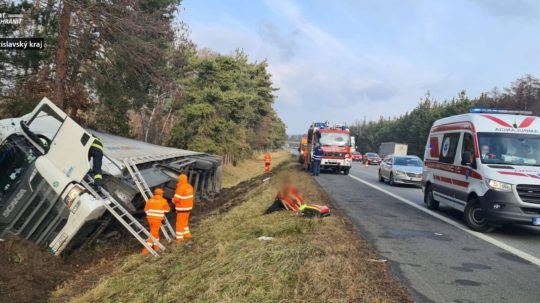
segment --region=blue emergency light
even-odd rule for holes
[[[532,115],[532,111],[528,111],[510,110],[497,109],[489,108],[470,108],[468,113],[483,113],[500,114],[504,114],[523,115]]]

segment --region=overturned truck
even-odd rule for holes
[[[136,219],[143,211],[145,201],[154,187],[165,188],[165,197],[172,197],[177,178],[180,173],[186,173],[195,190],[195,199],[210,199],[221,190],[221,158],[208,154],[156,145],[98,132],[81,127],[45,97],[32,112],[22,117],[0,120],[0,240],[16,235],[48,248],[53,255],[59,255],[97,238],[115,218],[144,245],[149,234]],[[103,189],[96,191],[85,181],[91,166],[88,156],[89,148],[96,136],[104,143],[103,176]],[[162,229],[167,238],[174,235],[168,223],[169,230]]]

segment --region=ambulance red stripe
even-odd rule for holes
[[[449,164],[439,162],[431,160],[425,160],[424,163],[427,167],[435,169],[442,170],[453,173],[459,175],[466,175],[468,170],[469,172],[469,177],[477,179],[482,180],[482,176],[479,173],[472,169],[468,167],[464,166],[460,166]]]
[[[512,128],[512,125],[501,119],[490,115],[486,115],[484,114],[480,116],[482,116],[489,119],[498,124],[504,127],[511,128]]]
[[[537,118],[533,116],[525,118],[521,123],[520,122],[519,128],[525,128],[529,127],[535,120]]]
[[[445,177],[437,175],[433,175],[436,180],[444,182],[450,184],[462,187],[468,187],[469,183],[470,182],[467,182],[455,179]]]

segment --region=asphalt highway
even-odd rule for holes
[[[505,226],[488,233],[483,234],[470,231],[465,225],[461,213],[443,206],[438,211],[430,211],[424,207],[422,189],[410,186],[392,186],[378,181],[376,165],[367,168],[356,162],[349,176],[331,173],[322,173],[317,179],[320,185],[326,190],[333,200],[334,205],[343,213],[347,215],[362,234],[380,253],[390,264],[393,272],[408,289],[416,302],[540,302],[540,228],[524,226]]]

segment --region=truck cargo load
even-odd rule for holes
[[[393,142],[382,142],[379,148],[379,156],[384,159],[386,156],[391,154],[398,155],[407,155],[408,145],[406,144],[397,143]]]

